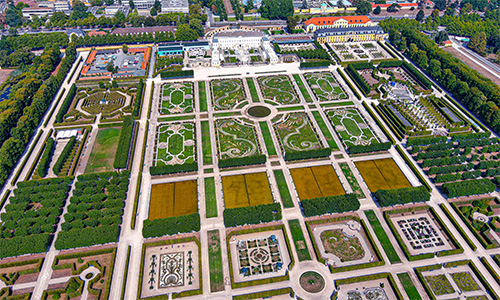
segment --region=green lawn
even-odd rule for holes
[[[297,84],[306,102],[313,102],[311,97],[306,88],[303,82],[298,74],[294,74],[293,77]]]
[[[200,111],[205,112],[208,110],[207,100],[206,89],[206,85],[205,81],[199,81],[198,84],[198,91],[199,99]]]
[[[216,292],[224,290],[224,279],[223,275],[221,254],[220,239],[219,230],[208,231],[208,240],[209,258],[210,280],[210,292]]]
[[[290,194],[288,186],[285,179],[284,174],[282,170],[275,170],[274,173],[278,187],[282,202],[285,208],[289,208],[294,206],[293,201]]]
[[[96,139],[91,152],[85,171],[85,173],[89,173],[109,171],[113,171],[113,164],[120,133],[121,129],[119,128],[108,128],[104,129],[100,129],[97,134]]]
[[[202,121],[201,123],[202,137],[202,141],[203,159],[203,163],[206,165],[212,164],[212,153],[210,137],[210,129],[208,121]]]
[[[299,261],[307,260],[311,260],[311,257],[306,244],[302,229],[298,220],[297,219],[293,219],[288,221],[291,233],[294,241],[295,249],[296,249]]]
[[[409,298],[409,299],[416,300],[422,300],[422,299],[416,288],[413,283],[408,273],[399,273],[397,275],[403,286]]]
[[[259,99],[257,91],[255,86],[254,79],[252,78],[247,78],[246,80],[249,88],[252,100],[252,102],[259,102]]]
[[[206,216],[208,218],[217,217],[217,205],[215,187],[214,179],[215,178],[211,177],[209,178],[205,178],[204,184],[205,186],[205,196]]]
[[[352,171],[347,163],[339,163],[340,168],[341,166],[342,171],[346,178],[353,191],[353,193],[357,195],[358,199],[365,198],[365,196],[361,188]]]
[[[398,255],[385,231],[380,222],[375,214],[372,210],[363,211],[368,219],[370,224],[374,230],[374,231],[384,250],[389,260],[392,264],[396,263],[400,263],[401,261]]]
[[[328,143],[329,147],[333,150],[339,150],[339,148],[334,139],[332,134],[328,128],[324,120],[318,111],[313,111],[312,113],[319,126],[325,137]]]
[[[277,155],[276,149],[275,149],[271,134],[268,126],[266,122],[259,122],[259,125],[263,136],[267,151],[269,156],[273,155]]]

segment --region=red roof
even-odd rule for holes
[[[419,5],[416,3],[397,3],[399,6],[404,7],[416,7]],[[372,2],[372,8],[378,7],[376,6],[383,8],[381,7],[386,7],[386,8],[392,5],[393,4],[373,4]]]
[[[453,42],[449,40],[445,41],[444,40],[443,44],[453,44]]]
[[[340,17],[318,17],[312,18],[304,22],[306,26],[313,24],[318,26],[321,25],[333,25],[336,20],[342,19],[348,21],[349,24],[362,24],[372,21],[366,16],[344,16]]]
[[[102,31],[98,31],[94,29],[95,30],[93,30],[89,32],[88,31],[88,36],[97,36],[97,35],[101,36],[106,34],[106,33]]]

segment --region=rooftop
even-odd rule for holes
[[[122,28],[118,28],[114,29],[112,33],[115,34],[121,35],[128,34],[151,33],[160,32],[165,32],[167,31],[174,32],[176,27],[174,26],[156,26],[152,27],[138,27]]]
[[[309,19],[304,22],[306,26],[310,25],[311,24],[318,25],[322,25],[333,24],[337,21],[343,19],[341,20],[345,20],[350,24],[362,24],[372,21],[367,17],[369,16],[342,16],[340,17],[317,17]]]
[[[260,31],[240,30],[234,30],[230,31],[223,31],[215,34],[214,37],[220,38],[223,37],[263,37],[264,33]]]
[[[384,32],[382,28],[378,26],[369,26],[367,27],[358,27],[338,28],[324,28],[316,30],[315,33],[317,35],[340,32],[366,32],[375,31],[378,33],[382,33]]]

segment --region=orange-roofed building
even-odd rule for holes
[[[103,31],[98,31],[94,29],[94,30],[91,31],[87,33],[87,35],[92,37],[93,36],[101,36],[107,34]]]
[[[366,16],[341,16],[339,17],[318,17],[312,18],[304,22],[305,26],[307,32],[313,32],[318,29],[333,28],[338,28],[361,27],[368,27],[375,26],[373,22]]]

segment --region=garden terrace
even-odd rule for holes
[[[226,176],[222,176],[222,182],[224,201],[224,205],[226,209],[249,206],[256,206],[262,204],[268,204],[273,203],[273,197],[266,172],[261,173],[253,173],[241,175]]]
[[[157,126],[157,132],[155,141],[154,166],[178,165],[189,164],[196,162],[195,124],[192,122],[181,122],[177,123],[171,123],[161,124]]]
[[[198,201],[197,180],[191,180],[189,181],[182,181],[169,183],[155,184],[151,185],[151,192],[149,208],[149,220],[193,214],[198,212]]]
[[[340,108],[338,109],[330,110],[326,112],[336,131],[342,139],[343,142],[346,148],[353,146],[363,146],[380,143],[374,132],[370,128],[364,117],[360,114],[359,110],[355,108]]]
[[[392,158],[382,159],[362,161],[354,162],[360,173],[372,194],[380,189],[395,189],[412,186],[404,174],[396,163]]]
[[[55,244],[57,249],[63,249],[96,245],[114,242],[118,240],[122,218],[129,181],[129,170],[120,172],[108,172],[82,175],[78,176],[78,180],[65,215],[65,221],[62,225],[62,230],[59,234]]]
[[[364,60],[370,60],[391,59],[392,57],[379,44],[371,42],[366,42],[362,43],[328,43],[327,45],[330,49],[341,62],[346,62]]]
[[[192,82],[180,82],[176,83],[167,83],[161,86],[161,97],[160,101],[159,113],[163,115],[173,114],[188,113],[193,112],[194,108],[194,98],[193,93],[194,91]]]
[[[215,125],[217,135],[218,149],[220,159],[223,160],[229,158],[234,158],[258,155],[262,153],[257,138],[255,126],[246,124],[237,118],[232,118],[230,119],[222,119],[216,120]]]
[[[238,104],[246,99],[246,96],[244,91],[243,82],[239,79],[219,79],[210,81],[210,85],[212,98],[212,105],[215,110],[227,110],[232,109],[238,105]]]
[[[53,236],[61,214],[66,201],[72,180],[68,177],[22,182],[18,182],[18,188],[13,191],[14,195],[9,198],[9,202],[5,207],[5,211],[1,216],[3,224],[2,229],[2,237],[0,240],[0,258],[25,254],[45,252],[52,241]]]
[[[295,104],[300,102],[300,100],[289,77],[286,75],[279,75],[275,76],[271,76],[259,77],[258,80],[262,94],[265,100],[272,101],[284,105],[291,104]]]
[[[307,82],[313,91],[316,97],[320,101],[331,101],[343,99],[347,99],[348,98],[345,92],[338,82],[334,77],[332,73],[328,72],[316,72],[312,73],[305,73],[304,76]]]
[[[346,194],[332,165],[324,165],[320,166],[316,166],[303,168],[294,168],[289,170],[292,177],[299,199],[311,199],[321,197],[334,196]]]
[[[285,153],[290,152],[296,152],[314,150],[322,148],[322,146],[318,138],[315,130],[311,124],[308,116],[304,113],[288,113],[284,119],[274,124],[274,127],[280,139],[280,145]]]

